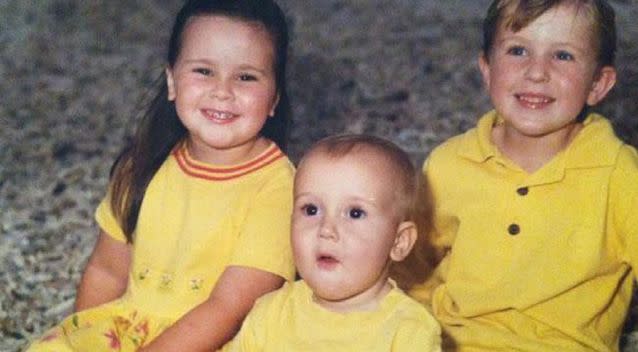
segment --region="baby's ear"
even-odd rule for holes
[[[599,71],[594,81],[593,81],[591,89],[587,97],[586,105],[592,106],[596,105],[602,100],[603,100],[616,83],[616,69],[612,66],[603,66]]]
[[[395,241],[390,253],[390,257],[393,261],[397,262],[401,261],[407,257],[415,243],[418,234],[416,224],[411,221],[405,221],[398,224],[397,231]]]

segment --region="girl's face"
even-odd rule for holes
[[[615,73],[612,67],[599,68],[596,59],[597,48],[594,44],[592,20],[582,11],[578,11],[575,5],[563,4],[550,9],[517,33],[501,25],[496,34],[493,47],[488,57],[481,56],[479,63],[484,80],[495,108],[503,120],[506,133],[515,138],[557,136],[559,140],[569,138],[573,129],[577,128],[576,118],[586,104],[595,105],[605,96],[615,81]]]
[[[175,102],[177,114],[187,130],[190,154],[200,161],[223,165],[240,163],[254,157],[262,151],[266,142],[258,135],[267,118],[273,115],[278,99],[274,68],[274,49],[272,40],[265,28],[256,24],[221,16],[199,16],[191,18],[182,35],[182,46],[175,65],[167,69],[168,99]]]

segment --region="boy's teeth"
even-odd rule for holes
[[[522,95],[518,97],[520,98],[519,99],[524,101],[527,102],[537,104],[543,103],[547,103],[551,102],[551,99],[546,97],[538,97],[526,96]]]

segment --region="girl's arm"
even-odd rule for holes
[[[78,287],[75,305],[75,310],[78,311],[93,307],[113,300],[120,297],[126,289],[128,280],[128,275],[131,258],[131,245],[116,240],[106,233],[101,230],[96,244],[86,266]]]
[[[284,279],[277,275],[260,270],[246,267],[230,266],[224,271],[208,299],[194,308],[149,344],[139,351],[216,351],[232,338],[239,329],[244,318],[252,307],[255,300],[264,294],[280,287],[284,284]]]

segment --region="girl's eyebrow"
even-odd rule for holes
[[[209,60],[205,59],[186,59],[182,61],[186,65],[204,65],[213,66],[216,64],[215,63]],[[266,75],[269,71],[265,69],[260,68],[251,64],[242,64],[237,67],[240,70],[246,70],[255,71],[261,74]]]

